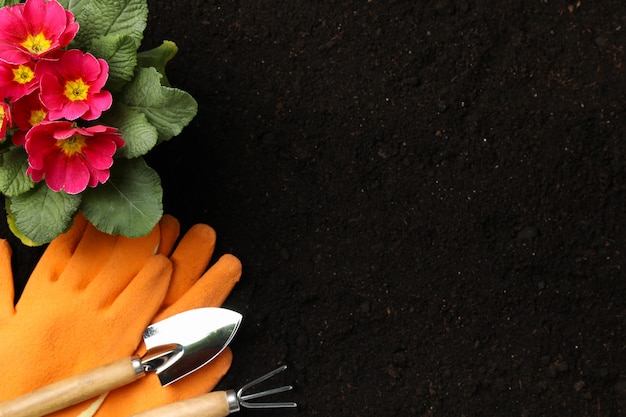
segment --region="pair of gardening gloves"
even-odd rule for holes
[[[31,275],[18,303],[14,307],[14,289],[10,257],[11,250],[6,240],[0,240],[0,370],[2,377],[0,384],[0,401],[9,400],[45,385],[133,354],[142,355],[145,351],[142,341],[142,334],[148,325],[189,309],[220,306],[242,274],[239,259],[231,255],[224,255],[207,270],[215,245],[215,232],[208,225],[194,225],[176,245],[181,227],[175,218],[166,215],[148,236],[133,239],[105,234],[97,230],[79,214],[70,230],[50,243]],[[207,366],[164,388],[154,373],[99,397],[51,414],[56,417],[122,417],[205,393],[213,389],[229,368],[232,360],[232,352],[228,348]]]

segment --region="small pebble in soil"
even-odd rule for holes
[[[535,227],[531,226],[527,226],[522,229],[518,232],[516,236],[518,240],[527,240],[532,239],[538,236],[539,234],[539,230]]]

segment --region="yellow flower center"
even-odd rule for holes
[[[57,141],[57,145],[67,156],[71,156],[77,153],[81,152],[86,143],[86,138],[82,135],[78,134],[74,134],[74,135],[65,140],[61,140]]]
[[[25,65],[19,65],[18,68],[13,69],[13,73],[14,77],[13,80],[19,84],[26,84],[33,80],[35,76],[34,71],[29,67]]]
[[[22,42],[21,45],[30,52],[34,54],[40,54],[45,52],[50,49],[51,45],[51,41],[46,38],[42,31],[36,35],[29,34],[25,41]]]
[[[35,110],[31,111],[29,120],[28,121],[31,126],[35,126],[39,124],[45,117],[47,113],[42,109],[37,109],[39,110]]]
[[[89,85],[85,84],[81,77],[79,79],[72,81],[67,81],[65,85],[65,89],[64,93],[67,98],[72,101],[81,101],[86,99],[89,88]]]

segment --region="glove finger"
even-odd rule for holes
[[[141,335],[149,324],[167,290],[171,273],[171,262],[164,255],[155,255],[148,260],[132,282],[107,310],[100,310],[101,315],[112,316],[109,322],[116,327],[98,329],[107,334],[108,341],[112,345],[108,352],[101,352],[102,356],[98,359],[98,363],[92,363],[91,368],[132,354],[141,342]],[[94,404],[93,399],[51,414],[55,417],[76,417]],[[64,370],[58,370],[54,375],[60,375],[67,372],[68,365],[67,358],[55,358],[54,361]],[[111,417],[129,415],[125,413],[106,415]],[[94,415],[88,412],[84,415]],[[74,343],[81,343],[78,339]],[[65,339],[66,343],[71,342]]]
[[[85,229],[82,237],[74,252],[58,278],[63,285],[67,285],[73,289],[84,289],[93,278],[101,271],[111,255],[120,237],[107,234],[96,229],[92,224],[88,224]]]
[[[142,268],[145,262],[156,253],[160,238],[160,231],[157,225],[151,233],[143,237],[137,238],[129,238],[122,236],[118,237],[109,255],[98,274],[90,280],[83,280],[82,286],[88,286],[94,294],[94,300],[103,305],[110,304],[126,287],[133,279]],[[80,281],[80,277],[75,277],[76,281]]]
[[[9,317],[14,314],[14,295],[15,297],[14,289],[13,276],[11,264],[11,259],[12,251],[8,241],[1,239],[0,242],[0,323]]]
[[[75,251],[81,240],[89,223],[80,212],[75,216],[73,224],[70,230],[54,239],[47,247],[33,271],[29,280],[29,284],[34,285],[41,277],[46,279],[50,276],[53,281],[58,278]]]
[[[174,217],[166,214],[162,218],[159,223],[160,231],[161,235],[159,244],[158,253],[162,254],[169,257],[173,249],[175,243],[179,236],[180,232],[180,224],[178,220]]]
[[[192,287],[197,280],[206,270],[214,251],[216,239],[216,233],[210,226],[202,224],[196,224],[187,232],[178,244],[176,249],[170,258],[172,262],[174,270],[171,284],[163,304],[164,308],[170,306],[175,302]]]
[[[227,347],[220,355],[204,367],[166,387],[162,387],[156,374],[152,373],[133,383],[110,392],[94,417],[106,417],[130,415],[171,403],[194,397],[211,391],[223,377],[231,366],[232,360],[232,351]]]
[[[138,339],[129,341],[130,345],[126,349],[127,354],[134,352],[141,341],[141,336],[148,325],[154,322],[152,319],[159,308],[168,288],[172,271],[171,261],[163,255],[155,255],[148,259],[143,268],[112,304],[110,308],[111,314],[120,317],[120,322],[124,323],[124,334],[138,335]]]
[[[155,319],[155,322],[187,310],[204,307],[220,307],[240,278],[242,271],[241,263],[237,257],[227,254],[221,257],[180,299],[170,306],[161,311]]]
[[[27,312],[32,306],[37,306],[50,301],[50,297],[49,290],[51,282],[55,282],[60,278],[84,237],[89,227],[89,223],[80,212],[75,217],[72,226],[69,231],[55,238],[48,246],[32,272],[27,282],[23,292],[15,308],[18,311],[24,308]]]

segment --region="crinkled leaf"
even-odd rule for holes
[[[81,200],[81,195],[71,195],[64,192],[55,192],[42,182],[37,184],[34,188],[27,192],[7,199],[7,211],[9,215],[9,224],[14,232],[19,238],[21,234],[35,244],[47,243],[59,235],[67,231],[71,225],[72,219],[76,213]]]
[[[147,21],[148,11],[147,0],[62,0],[61,4],[73,13],[80,28],[71,46],[78,49],[87,50],[91,45],[91,39],[106,35],[127,35],[134,39],[137,48],[140,44]]]
[[[7,196],[16,196],[25,192],[33,188],[35,184],[26,174],[26,170],[28,166],[28,155],[22,147],[14,147],[3,153],[0,163],[0,192]]]
[[[20,239],[20,240],[24,245],[33,247],[42,245],[43,243],[33,241],[23,234],[17,227],[15,221],[15,217],[10,212],[9,205],[10,207],[10,201],[5,201],[6,205],[7,217],[7,222],[9,229],[13,234],[15,236]]]
[[[161,74],[161,84],[167,86],[171,86],[166,76],[165,69],[166,64],[178,53],[178,47],[174,42],[166,40],[161,45],[150,50],[139,52],[137,56],[137,64],[142,67],[146,68],[153,67]]]
[[[151,231],[161,218],[163,213],[162,204],[162,188],[158,174],[146,164],[142,157],[133,159],[120,159],[116,160],[111,170],[111,177],[106,183],[85,191],[80,208],[87,219],[98,229],[109,234],[122,234],[128,237],[138,237],[146,235]]]
[[[150,123],[155,126],[159,135],[158,139],[159,143],[178,135],[197,113],[197,102],[190,94],[182,90],[161,85],[160,76],[155,68],[144,68],[138,67],[134,78],[126,87],[122,93],[121,99],[127,106],[145,114]]]
[[[106,35],[92,40],[90,50],[92,54],[99,58],[105,59],[109,65],[109,73],[106,88],[114,93],[120,91],[125,84],[132,79],[137,61],[137,48],[134,40],[130,36],[122,35]]]
[[[116,126],[123,137],[125,145],[117,151],[116,156],[127,158],[133,158],[144,155],[154,147],[157,143],[158,135],[156,128],[149,122],[144,114],[129,108],[122,104],[115,104],[112,109],[102,115],[101,122],[107,125]]]

